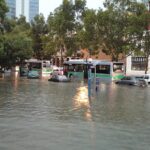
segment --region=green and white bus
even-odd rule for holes
[[[50,77],[50,75],[53,71],[51,67],[50,61],[46,60],[28,59],[30,60],[26,60],[24,64],[21,66],[20,67],[20,75],[22,76],[26,76],[28,71],[31,70],[35,70],[39,72],[37,73],[39,73],[41,77]]]
[[[83,79],[87,79],[88,77],[88,70],[90,67],[91,71],[91,75],[94,77],[102,79],[111,80],[117,80],[123,78],[125,74],[125,67],[123,62],[115,62],[99,60],[93,60],[73,59],[74,60],[65,61],[64,64],[64,74],[65,74],[69,77],[77,77]]]

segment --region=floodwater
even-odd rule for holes
[[[122,86],[111,83],[100,83],[97,93],[93,88],[91,92],[92,94],[90,101],[88,98],[88,92],[86,83],[82,82],[58,83],[50,82],[46,79],[31,79],[10,77],[0,78],[0,150],[150,150],[150,87],[142,88],[144,87]]]

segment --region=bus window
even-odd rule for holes
[[[79,64],[77,65],[75,65],[75,71],[78,72],[83,72],[83,65]]]
[[[110,65],[96,65],[96,73],[109,74],[110,74]]]
[[[95,68],[91,68],[91,73],[95,73]]]
[[[42,64],[40,63],[34,62],[30,62],[29,64],[29,68],[32,69],[41,69],[42,68]]]
[[[74,71],[74,66],[73,65],[69,65],[68,67],[68,71]]]
[[[113,66],[113,72],[116,73],[123,73],[124,72],[124,68],[123,63],[114,63]]]

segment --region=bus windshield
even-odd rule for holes
[[[106,65],[102,64],[103,65],[96,65],[96,73],[109,74],[110,74],[110,68],[111,66],[110,65]]]
[[[65,65],[64,68],[65,68],[69,71],[82,72],[83,70],[83,65],[81,64],[73,64],[71,65]]]
[[[113,72],[116,73],[123,73],[124,71],[124,64],[122,63],[113,63]]]

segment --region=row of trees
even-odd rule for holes
[[[76,54],[77,50],[84,48],[88,48],[91,54],[97,54],[101,50],[106,54],[111,56],[112,60],[119,61],[119,55],[122,54],[125,56],[133,53],[142,55],[146,57],[148,62],[148,57],[150,54],[150,33],[147,28],[150,22],[150,14],[144,4],[136,2],[136,0],[105,0],[104,5],[105,9],[104,10],[100,8],[98,10],[90,9],[86,8],[86,0],[63,0],[62,4],[52,12],[49,14],[47,22],[42,14],[36,16],[30,24],[26,22],[25,16],[22,16],[18,19],[9,19],[4,16],[8,10],[5,3],[5,0],[1,0],[0,3],[0,65],[9,66],[14,65],[12,64],[20,63],[24,60],[33,57],[40,59],[50,59],[59,51],[68,50],[66,55],[71,56],[72,54]]]

